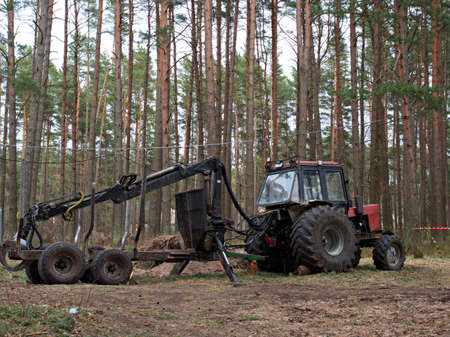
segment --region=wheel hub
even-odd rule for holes
[[[322,237],[323,246],[325,250],[329,255],[336,256],[340,254],[343,251],[344,247],[344,240],[342,232],[338,229],[334,228],[327,228],[323,234]]]
[[[395,265],[399,262],[400,256],[399,252],[396,246],[394,244],[387,249],[386,255],[387,261],[390,265]]]
[[[70,271],[72,267],[72,262],[70,258],[66,257],[61,257],[57,259],[54,264],[54,271],[56,271],[58,273],[62,274],[66,273]]]
[[[116,278],[120,276],[120,266],[116,265],[118,264],[114,262],[107,262],[104,267],[105,273],[110,276],[108,277]]]

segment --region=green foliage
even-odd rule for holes
[[[47,306],[40,306],[29,303],[21,305],[6,304],[0,305],[0,331],[8,335],[26,335],[44,332],[54,335],[69,335],[74,327],[74,320],[69,314],[58,309]]]

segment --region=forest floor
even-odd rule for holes
[[[0,336],[228,336],[446,336],[450,336],[450,258],[437,258],[407,259],[404,268],[399,272],[377,271],[369,257],[362,259],[359,267],[349,272],[340,274],[319,274],[302,276],[273,274],[260,272],[256,275],[248,275],[245,270],[238,271],[239,285],[232,285],[222,272],[173,277],[157,276],[143,270],[143,265],[138,266],[134,277],[137,284],[120,286],[103,286],[79,283],[74,285],[31,285],[23,272],[10,273],[0,269]]]

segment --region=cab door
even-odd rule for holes
[[[350,205],[349,204],[344,178],[343,172],[341,167],[319,167],[322,189],[324,192],[324,199],[332,203],[334,207],[340,210],[345,213],[347,212]]]

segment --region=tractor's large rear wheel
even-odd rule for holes
[[[345,272],[355,264],[357,252],[357,242],[353,226],[345,215],[334,210],[329,206],[322,205],[310,209],[304,212],[295,222],[291,233],[291,243],[292,253],[298,264],[306,266],[314,272]]]

